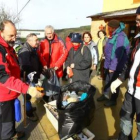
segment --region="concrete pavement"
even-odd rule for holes
[[[91,84],[95,86],[97,90],[94,98],[95,100],[96,108],[94,116],[94,119],[90,126],[87,128],[95,134],[95,136],[94,140],[108,140],[113,138],[117,138],[120,130],[120,121],[119,114],[122,104],[124,97],[124,93],[126,92],[126,88],[127,82],[124,83],[121,87],[121,91],[118,98],[116,106],[109,108],[105,108],[104,106],[104,102],[97,102],[96,99],[101,95],[103,86],[103,82],[102,80],[98,80],[97,76],[95,76],[91,78]],[[59,140],[58,134],[48,119],[46,115],[46,111],[43,105],[45,104],[43,103],[45,102],[41,101],[34,104],[37,108],[37,113],[39,120],[39,121],[35,123],[33,122],[29,125],[33,127],[31,128],[26,128],[27,136],[24,140],[26,140],[26,138],[30,140],[34,139],[35,140]],[[133,137],[137,136],[136,135],[136,127],[135,118],[134,120]]]

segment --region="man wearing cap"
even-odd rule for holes
[[[79,80],[85,81],[89,82],[89,77],[90,69],[92,62],[91,52],[90,51],[87,46],[83,46],[81,38],[81,34],[77,33],[73,33],[72,36],[71,40],[73,45],[69,52],[66,62],[67,73],[68,75],[70,74],[70,70],[72,70],[73,71],[72,82]]]
[[[126,94],[125,92],[125,97],[120,113],[121,122],[120,124],[121,128],[121,132],[118,139],[116,140],[132,140],[131,134],[132,130],[133,124],[134,115],[136,114],[136,120],[138,132],[136,137],[135,140],[140,140],[140,33],[138,33],[135,37],[136,40],[131,53],[130,56],[129,60],[125,66],[124,67],[122,72],[119,76],[111,85],[111,91],[115,93],[117,87],[120,86],[123,81],[129,76],[128,84],[128,88]],[[136,25],[140,30],[140,8],[139,6],[136,12]]]
[[[108,101],[104,104],[107,108],[108,107],[116,105],[117,102],[116,102],[119,92],[119,87],[117,88],[116,93],[117,94],[112,94],[110,99],[109,101],[110,87],[111,82],[118,78],[119,74],[122,70],[128,58],[129,49],[130,49],[129,41],[126,35],[123,31],[125,27],[124,23],[122,23],[117,20],[110,20],[108,24],[108,29],[110,37],[109,38],[106,44],[104,52],[105,56],[104,68],[105,70],[105,84],[104,88],[103,93],[98,99],[97,97],[97,101],[101,102],[102,101]]]

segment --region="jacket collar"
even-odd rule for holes
[[[28,42],[25,42],[23,47],[26,46],[24,47],[28,48],[29,51],[32,51],[33,49]]]
[[[0,34],[0,44],[3,46],[8,48],[9,47],[7,43],[1,36]]]
[[[55,34],[54,33],[54,38],[52,40],[48,40],[47,38],[45,39],[49,42],[50,41],[52,43],[60,41],[59,40],[58,36]]]

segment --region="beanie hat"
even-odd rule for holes
[[[136,11],[136,14],[140,14],[140,6],[139,6]]]
[[[110,20],[108,23],[108,27],[109,26],[113,28],[118,28],[120,25],[120,21],[113,19],[114,20]]]

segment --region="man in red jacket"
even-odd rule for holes
[[[54,33],[54,29],[53,27],[49,25],[50,26],[46,26],[45,31],[45,38],[42,42],[41,40],[39,51],[40,60],[42,64],[45,69],[50,68],[54,68],[56,71],[56,73],[58,77],[59,78],[63,76],[63,64],[65,61],[67,56],[67,52],[68,53],[62,40]]]
[[[37,91],[35,87],[30,87],[26,84],[21,81],[20,78],[20,67],[19,67],[16,55],[13,49],[14,44],[16,36],[16,30],[15,26],[12,22],[8,20],[4,20],[4,21],[0,23],[0,140],[6,140],[17,139],[25,135],[24,134],[23,132],[16,132],[15,127],[15,108],[14,104],[15,100],[20,94],[21,93],[25,94],[28,93],[33,97],[40,97],[42,96],[40,92]]]

